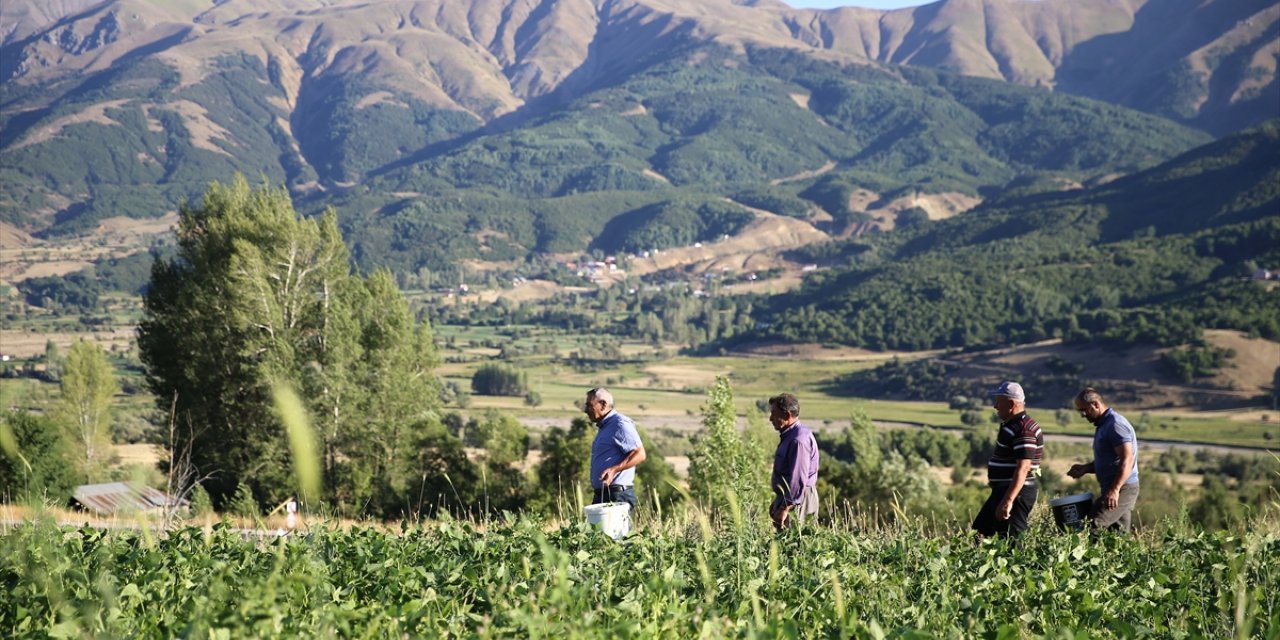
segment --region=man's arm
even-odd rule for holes
[[[1001,520],[1008,520],[1011,516],[1012,506],[1023,486],[1030,471],[1032,462],[1031,459],[1024,458],[1018,460],[1013,479],[1006,493],[997,510],[997,517]]]
[[[801,447],[799,442],[793,439],[783,457],[782,465],[785,487],[774,487],[775,492],[779,492],[781,499],[778,508],[771,514],[776,528],[785,526],[790,510],[799,502],[803,492],[801,470],[799,469],[800,451]]]
[[[646,459],[646,454],[643,445],[641,445],[632,450],[616,465],[606,468],[601,474],[600,479],[604,485],[609,485],[616,476],[623,471],[635,467],[641,463]]]
[[[1095,473],[1095,466],[1093,461],[1088,462],[1090,463],[1075,464],[1068,470],[1067,474],[1074,479],[1078,479],[1084,475],[1091,473]]]
[[[1120,459],[1119,471],[1111,487],[1107,488],[1103,496],[1106,509],[1113,509],[1117,507],[1120,490],[1124,486],[1132,472],[1135,461],[1134,445],[1129,442],[1125,442],[1115,448],[1115,453]]]

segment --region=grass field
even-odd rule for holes
[[[541,395],[542,405],[528,408],[520,397],[472,396],[469,409],[495,408],[544,419],[563,416],[565,424],[576,414],[587,389],[605,385],[613,391],[620,409],[637,419],[669,426],[695,424],[686,419],[699,414],[706,392],[718,374],[730,377],[741,413],[757,402],[784,391],[796,393],[801,398],[802,416],[808,423],[838,426],[847,422],[853,410],[862,410],[876,421],[914,423],[942,427],[965,428],[960,412],[941,402],[918,402],[860,399],[834,395],[828,391],[828,381],[850,372],[870,368],[890,358],[808,360],[739,356],[696,357],[669,355],[660,359],[628,361],[590,372],[576,371],[564,364],[551,363],[549,355],[519,358],[514,364],[527,374],[529,387]],[[1280,449],[1280,413],[1265,420],[1238,419],[1217,414],[1198,417],[1185,411],[1174,413],[1131,413],[1116,407],[1138,426],[1140,438]],[[1091,425],[1071,411],[1071,421],[1065,426],[1055,422],[1055,408],[1029,408],[1049,433],[1089,436],[1094,432]],[[440,373],[463,389],[469,389],[470,375],[486,358],[443,365]],[[501,338],[491,328],[474,336],[446,327],[440,332],[477,340]]]

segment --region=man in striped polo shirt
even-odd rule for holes
[[[993,453],[988,463],[988,477],[991,493],[971,527],[982,537],[999,536],[1018,536],[1028,528],[1029,515],[1036,500],[1037,490],[1035,483],[1043,453],[1043,435],[1039,426],[1025,411],[1025,392],[1019,383],[1005,381],[989,394],[993,399],[993,405],[1001,421]]]

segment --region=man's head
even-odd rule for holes
[[[1081,416],[1092,422],[1097,422],[1107,410],[1108,408],[1099,392],[1095,389],[1091,387],[1087,387],[1078,393],[1074,402],[1077,410]]]
[[[1009,381],[1004,381],[988,394],[993,399],[992,405],[1001,420],[1008,420],[1022,412],[1025,408],[1025,393],[1020,383]]]
[[[799,416],[799,404],[798,399],[794,394],[785,393],[769,398],[770,414],[769,418],[776,431],[781,431],[795,423]]]
[[[587,392],[586,399],[584,406],[584,412],[593,423],[597,423],[612,410],[614,402],[611,393],[604,388],[596,388]]]

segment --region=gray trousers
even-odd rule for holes
[[[800,503],[793,506],[788,515],[787,524],[788,528],[798,526],[803,523],[808,516],[817,514],[818,508],[818,495],[815,487],[810,486],[803,489]],[[782,496],[776,496],[770,507],[770,516],[776,514],[785,504]]]
[[[1091,525],[1094,529],[1105,529],[1109,528],[1125,532],[1130,532],[1132,511],[1139,496],[1139,483],[1134,482],[1122,486],[1119,494],[1117,507],[1108,510],[1102,497],[1094,501],[1093,507],[1090,515]]]

